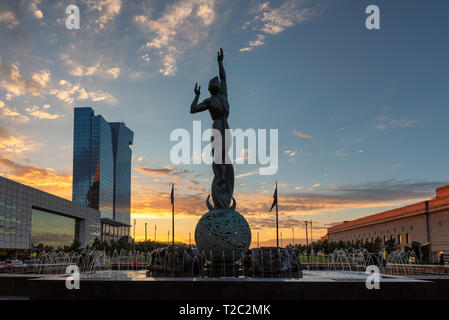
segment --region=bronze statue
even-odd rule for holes
[[[219,78],[215,77],[209,81],[209,85],[208,89],[211,96],[198,104],[201,86],[196,83],[194,89],[195,97],[191,105],[190,113],[196,113],[208,110],[213,121],[212,128],[218,130],[221,135],[221,161],[213,161],[212,165],[214,176],[212,183],[211,190],[212,197],[214,204],[213,208],[209,201],[209,195],[206,201],[209,210],[216,209],[230,209],[235,210],[236,203],[233,197],[234,181],[234,172],[232,164],[227,154],[231,146],[231,141],[229,134],[229,126],[227,121],[229,114],[229,105],[227,97],[227,91],[226,76],[223,65],[223,50],[220,48],[217,55],[217,59],[219,67]],[[212,155],[214,155],[214,144],[212,144]],[[211,136],[211,142],[213,143],[215,137]],[[230,205],[232,199],[233,201],[232,207]],[[228,146],[226,143],[228,140]]]

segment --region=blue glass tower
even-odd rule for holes
[[[114,214],[114,220],[118,221],[125,224],[130,224],[131,183],[131,163],[132,151],[129,146],[133,144],[133,132],[123,123],[116,122],[114,123],[109,123],[112,130],[112,141],[114,165],[114,206],[113,210]]]
[[[74,134],[73,157],[73,183],[72,200],[101,211],[102,223],[102,237],[104,241],[117,240],[122,236],[128,236],[130,220],[131,162],[132,151],[129,146],[133,143],[133,132],[123,123],[109,123],[100,115],[96,115],[91,107],[76,107],[74,111]]]

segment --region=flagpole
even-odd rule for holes
[[[278,196],[276,192],[276,246],[279,248],[279,226],[278,209]],[[278,183],[276,180],[276,190],[277,192],[278,187]]]
[[[172,246],[174,246],[174,184],[172,184],[172,200],[171,198],[172,206]]]
[[[309,264],[309,258],[308,243],[308,222],[307,220],[303,221],[305,222],[306,232],[306,247],[307,261]]]

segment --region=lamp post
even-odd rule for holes
[[[134,225],[133,238],[133,242],[134,252],[135,250],[135,244],[136,240],[135,236],[136,228],[136,219],[134,219]]]
[[[292,228],[292,236],[293,248],[295,245],[294,230],[294,229],[293,225],[291,228]]]

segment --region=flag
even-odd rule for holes
[[[173,204],[174,202],[174,184],[172,184],[172,186],[170,196],[170,203]]]
[[[271,212],[274,206],[277,205],[277,183],[276,186],[273,196],[273,200],[274,199],[271,207],[269,212]]]

